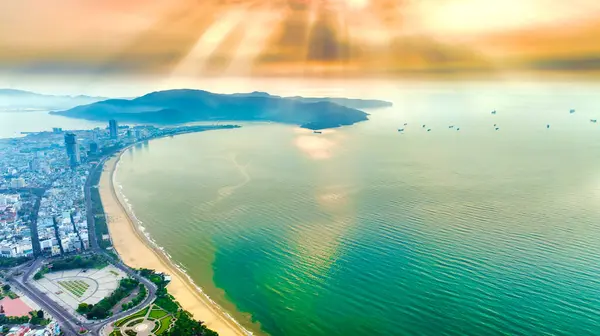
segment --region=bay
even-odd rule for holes
[[[106,127],[106,123],[90,121],[79,119],[75,119],[49,114],[48,111],[0,111],[0,138],[11,138],[25,136],[20,132],[32,132],[51,131],[53,127],[59,127],[65,130],[69,130],[92,129],[96,127]]]
[[[369,111],[371,121],[317,134],[283,124],[246,124],[242,129],[206,132],[155,140],[124,153],[116,179],[148,233],[211,297],[256,334],[285,335],[542,335],[591,335],[600,330],[600,160],[600,125],[589,121],[600,115],[598,89],[596,84],[558,85],[508,85],[501,83],[448,84],[367,90],[396,104],[392,108]]]

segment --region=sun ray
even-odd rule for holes
[[[305,50],[309,30],[311,9],[308,5],[303,5],[289,0],[283,10],[283,18],[280,23],[273,31],[266,48],[256,60],[257,66],[266,65],[270,63],[289,62],[300,62],[304,60],[302,52]]]
[[[190,52],[179,62],[170,75],[171,78],[184,77],[190,76],[195,77],[201,75],[206,66],[209,59],[213,53],[218,48],[228,35],[243,19],[246,9],[238,9],[225,12],[215,21],[195,43]]]
[[[507,71],[561,71],[579,73],[579,67],[596,69],[598,31],[596,27],[599,6],[595,0],[575,0],[573,5],[547,0],[533,0],[522,6],[518,0],[508,0],[497,6],[487,6],[484,0],[241,0],[162,0],[146,4],[143,0],[91,2],[50,0],[0,1],[0,27],[0,70],[11,73],[71,73],[93,82],[115,76],[145,76],[164,79],[173,76],[199,77],[207,74],[232,76],[281,75],[307,76],[319,75],[409,76],[426,72],[433,74],[461,73],[484,75],[490,63]],[[233,19],[242,10],[247,10],[242,18]],[[504,14],[517,10],[513,18]],[[499,15],[507,20],[490,20]],[[544,14],[530,19],[536,13]]]
[[[154,73],[169,73],[183,59],[189,54],[198,39],[204,35],[207,29],[211,27],[223,9],[211,3],[199,6],[197,2],[186,1],[139,35],[107,62],[103,68],[105,71],[118,70],[126,66],[131,69],[140,68],[140,71]]]
[[[280,7],[276,6],[266,6],[263,8],[258,8],[253,15],[253,19],[247,25],[246,37],[239,46],[231,62],[230,73],[234,75],[251,75],[254,63],[259,55],[267,46],[270,37],[269,30],[264,28],[278,26],[282,20]]]

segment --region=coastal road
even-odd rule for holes
[[[84,189],[86,205],[86,209],[88,229],[88,238],[90,246],[92,250],[100,250],[98,242],[98,237],[96,236],[95,221],[94,214],[92,210],[91,192],[92,182],[93,177],[98,171],[102,169],[107,158],[106,157],[101,159],[97,165],[93,167],[89,174],[85,184]]]
[[[121,148],[114,152],[104,156],[90,171],[84,187],[86,205],[88,228],[88,236],[92,253],[100,253],[106,256],[108,260],[112,260],[111,263],[116,267],[146,286],[148,294],[144,300],[134,309],[118,313],[105,320],[95,323],[90,323],[85,325],[92,335],[100,335],[103,328],[108,325],[124,317],[135,313],[145,308],[155,301],[157,288],[156,285],[147,279],[140,276],[129,267],[122,262],[122,260],[115,261],[113,256],[99,246],[98,238],[96,234],[95,217],[92,209],[91,188],[94,187],[93,178],[94,175],[101,172],[107,160],[113,157],[113,155],[134,145],[130,144],[129,146]],[[162,137],[208,130],[213,127],[198,126],[200,127],[193,127],[171,133],[166,133],[154,138]],[[214,127],[216,129],[222,129],[232,128],[232,126],[225,125]],[[149,138],[143,141],[152,140]]]
[[[136,274],[128,267],[120,262],[113,262],[114,266],[120,269],[133,278],[135,278],[146,286],[148,294],[144,300],[134,309],[118,313],[102,321],[93,321],[82,323],[77,316],[73,316],[72,314],[41,291],[31,283],[31,275],[41,266],[43,259],[39,258],[25,268],[16,268],[12,273],[19,271],[23,272],[22,276],[10,276],[9,282],[17,289],[23,293],[51,315],[59,324],[66,335],[77,335],[81,327],[88,329],[91,335],[99,335],[103,327],[124,317],[144,309],[155,301],[157,288],[151,281]]]
[[[100,335],[100,331],[107,325],[112,323],[124,317],[135,313],[145,308],[154,302],[156,298],[156,293],[157,289],[156,285],[147,279],[138,275],[130,268],[119,261],[120,262],[113,262],[113,265],[121,270],[127,274],[131,277],[136,279],[146,286],[147,290],[147,295],[145,299],[134,309],[129,310],[124,312],[117,313],[105,320],[104,320],[97,324],[87,325],[88,329],[92,335]],[[107,258],[109,257],[107,254]]]
[[[96,234],[94,213],[92,211],[91,188],[93,187],[92,182],[92,177],[103,169],[105,162],[112,157],[113,153],[104,157],[91,169],[84,186],[87,215],[88,229],[88,237],[90,245],[90,252],[103,254],[116,267],[146,286],[147,290],[147,296],[138,306],[133,309],[115,314],[107,319],[100,321],[81,322],[81,316],[75,316],[45,294],[32,284],[31,279],[33,273],[40,268],[44,260],[43,258],[38,258],[31,262],[24,265],[13,268],[12,272],[7,276],[7,280],[18,290],[23,293],[51,315],[60,325],[65,336],[77,335],[81,327],[87,329],[91,335],[100,335],[104,327],[124,317],[135,313],[145,308],[155,301],[157,288],[156,285],[147,279],[140,276],[133,270],[124,264],[121,260],[115,261],[113,256],[108,254],[107,251],[100,248]],[[164,134],[160,136],[197,132],[199,130],[191,129],[171,134]],[[16,274],[19,272],[24,272],[16,277]]]
[[[98,173],[103,167],[105,162],[109,157],[105,157],[92,169],[86,181],[84,188],[86,203],[89,240],[92,253],[99,253],[104,255],[108,260],[112,260],[112,264],[124,272],[129,276],[136,279],[146,286],[148,294],[144,300],[136,307],[127,311],[118,313],[104,320],[100,321],[80,322],[80,316],[75,316],[57,303],[36,287],[31,282],[32,274],[40,267],[44,260],[43,258],[37,258],[31,263],[13,269],[12,274],[22,270],[22,276],[10,276],[10,282],[17,289],[23,293],[51,315],[60,325],[65,335],[78,335],[78,331],[82,327],[88,330],[91,335],[100,335],[103,327],[124,317],[137,312],[152,304],[156,297],[157,286],[149,280],[140,276],[120,261],[114,261],[114,256],[111,256],[99,247],[95,229],[95,219],[92,210],[91,194],[90,189],[92,186],[92,174]]]
[[[36,259],[32,264],[23,271],[22,278],[18,277],[10,277],[10,283],[21,292],[23,293],[37,304],[44,310],[50,314],[59,324],[65,335],[77,335],[79,329],[77,319],[75,318],[62,307],[48,297],[29,282],[32,273],[39,268],[43,260],[44,259]]]
[[[143,309],[149,305],[155,300],[157,287],[149,280],[140,276],[127,266],[120,260],[118,261],[111,261],[113,265],[146,286],[148,294],[144,300],[134,309],[116,314],[107,319],[95,324],[88,324],[86,326],[92,335],[100,335],[101,330],[107,325],[127,316]],[[101,159],[97,165],[93,167],[89,174],[85,184],[84,190],[86,202],[86,207],[88,227],[88,232],[91,250],[94,252],[104,254],[109,261],[115,257],[110,255],[105,250],[101,249],[98,243],[98,237],[96,236],[95,219],[92,209],[91,190],[92,186],[92,180],[94,175],[101,172],[106,161],[113,156],[109,156]]]

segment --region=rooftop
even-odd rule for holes
[[[4,311],[5,316],[14,317],[24,316],[28,316],[30,312],[34,310],[19,298],[15,299],[11,299],[8,297],[3,298],[5,299],[0,300],[0,305]]]

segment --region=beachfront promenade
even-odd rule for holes
[[[96,234],[96,223],[92,208],[91,188],[98,188],[105,217],[109,219],[107,224],[114,249],[118,253],[119,261],[114,265],[144,283],[149,290],[147,299],[135,309],[114,316],[100,324],[92,326],[89,330],[94,334],[100,334],[101,329],[120,318],[131,314],[144,308],[154,300],[156,293],[156,288],[154,284],[132,272],[130,267],[135,268],[145,268],[171,275],[171,281],[167,288],[184,309],[190,312],[195,318],[203,321],[209,328],[218,332],[220,336],[239,336],[250,334],[222,311],[220,307],[199,291],[187,276],[171,263],[161,250],[157,248],[139,231],[130,214],[117,193],[114,184],[114,176],[120,156],[134,144],[121,149],[115,154],[103,157],[91,170],[85,185],[85,193],[90,242],[90,247],[94,252],[108,254],[99,246]],[[101,174],[97,187],[93,182],[95,174]],[[215,128],[231,128],[226,125]],[[184,130],[178,134],[190,133]]]

